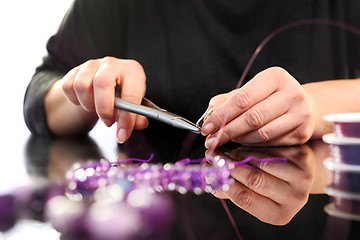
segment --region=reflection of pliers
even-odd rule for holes
[[[184,118],[159,107],[146,98],[143,98],[141,105],[136,104],[129,102],[115,96],[115,101],[114,105],[116,108],[131,112],[161,121],[175,127],[191,131],[195,133],[200,133],[201,129],[199,125],[195,124],[188,120]]]

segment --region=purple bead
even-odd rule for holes
[[[174,213],[173,211],[174,207],[171,200],[162,194],[152,194],[150,202],[147,206],[140,207],[139,210],[142,219],[144,223],[142,227],[142,231],[139,232],[143,239],[154,239],[158,240],[163,239],[171,239],[170,235],[171,224],[173,223]]]
[[[84,219],[86,211],[86,207],[84,202],[77,201],[73,201],[64,196],[56,196],[49,200],[46,205],[45,212],[46,218],[52,225],[52,226],[64,236],[71,237],[85,235],[86,230],[84,227]]]
[[[2,195],[4,196],[0,196],[0,230],[1,232],[6,231],[13,227],[17,221],[17,217],[15,204],[15,200],[14,196],[10,195]]]
[[[230,170],[229,165],[224,159],[217,158],[212,160],[212,165],[207,166],[203,166],[196,164],[189,165],[179,164],[172,164],[168,163],[164,165],[158,164],[155,165],[146,163],[139,165],[118,166],[113,168],[108,167],[111,165],[108,161],[98,162],[91,162],[84,164],[84,166],[75,170],[70,185],[69,183],[70,192],[75,193],[80,193],[85,196],[91,196],[97,188],[111,184],[116,182],[120,179],[124,178],[133,183],[134,186],[145,186],[157,192],[178,190],[181,194],[189,191],[193,191],[197,194],[214,190],[226,188],[231,182]],[[110,176],[109,174],[110,170],[115,173]],[[104,167],[99,167],[102,163]]]
[[[126,240],[135,239],[134,237],[138,234],[143,224],[142,221],[141,216],[137,209],[130,206],[122,202],[115,202],[113,203],[95,203],[90,206],[89,211],[87,217],[85,221],[86,227],[93,239],[98,239],[115,240],[122,239]]]
[[[100,162],[101,163],[97,166],[101,168],[100,169],[96,168],[97,171],[100,171],[105,172],[109,170],[111,166],[111,164],[108,160],[104,159],[101,159]]]
[[[64,187],[57,185],[48,185],[50,186],[36,187],[26,187],[18,188],[14,193],[16,201],[15,202],[18,213],[19,218],[29,219],[33,219],[41,221],[44,221],[44,208],[47,201],[54,196],[60,195],[64,194]]]

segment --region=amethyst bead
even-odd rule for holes
[[[6,231],[13,227],[17,221],[17,217],[15,204],[15,200],[14,196],[10,195],[2,195],[4,196],[0,196],[0,230],[1,232]]]

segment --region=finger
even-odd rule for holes
[[[259,169],[265,172],[270,175],[274,176],[280,179],[281,179],[289,184],[300,181],[302,179],[306,179],[307,177],[306,178],[307,173],[310,173],[309,168],[309,164],[307,160],[307,157],[303,156],[300,156],[302,162],[303,161],[308,163],[302,163],[301,167],[298,165],[294,163],[294,158],[299,158],[298,153],[293,156],[288,156],[285,161],[269,161],[263,162],[256,166]]]
[[[227,93],[225,94],[221,94],[214,97],[209,101],[209,104],[207,109],[196,123],[198,125],[201,127],[201,134],[205,136],[210,132],[212,132],[215,127],[213,123],[209,122],[208,124],[204,124],[207,120],[210,115],[214,110],[215,108],[219,107],[222,103],[226,101],[226,100],[230,94],[231,93]]]
[[[312,159],[313,152],[308,145],[299,145],[301,146],[285,147],[262,148],[260,147],[241,147],[226,153],[226,156],[223,152],[220,156],[230,162],[238,162],[252,156],[259,159],[275,159],[271,161],[256,161],[251,165],[271,175],[283,180],[291,184],[291,182],[296,182],[301,179],[306,179],[308,174],[312,174],[311,166],[312,166],[310,159]],[[209,151],[206,151],[205,155],[208,159],[214,155],[208,155]],[[221,153],[216,153],[214,154],[218,155]],[[252,159],[249,163],[251,163]]]
[[[285,146],[303,144],[310,138],[311,134],[311,128],[307,129],[304,123],[299,120],[299,116],[296,114],[285,114],[262,127],[247,134],[234,139],[235,142],[241,143],[249,145],[255,145],[260,146],[264,144],[268,146]]]
[[[280,92],[276,92],[263,101],[261,101],[233,120],[226,125],[224,127],[222,135],[219,139],[219,145],[223,144],[234,139],[242,140],[251,141],[250,143],[264,143],[269,141],[272,137],[262,127],[287,112],[289,108],[289,104],[284,104],[284,102],[287,102],[287,95]],[[212,147],[211,139],[217,136],[220,132],[216,132],[210,135],[209,136],[206,142],[206,147]],[[249,135],[249,134],[255,132],[258,134]]]
[[[80,105],[80,102],[78,100],[73,87],[73,83],[77,73],[79,71],[79,67],[75,67],[66,74],[62,79],[62,89],[67,99],[74,104],[79,105]]]
[[[149,123],[146,117],[139,115],[137,115],[136,118],[135,124],[134,128],[138,130],[141,130],[147,128]]]
[[[146,77],[143,69],[139,63],[135,61],[126,61],[123,67],[123,72],[121,72],[119,84],[121,88],[121,98],[127,101],[132,102],[137,104],[141,104],[142,99],[145,93],[146,87]],[[133,129],[135,125],[136,115],[132,113],[125,111],[119,110],[117,113],[117,123],[118,141],[121,143],[125,142],[131,134]]]
[[[209,106],[219,107],[219,106],[225,102],[228,97],[233,93],[230,92],[228,93],[226,93],[220,94],[211,98],[209,102]]]
[[[298,152],[289,157],[288,155],[287,161],[282,163],[280,162],[263,162],[256,167],[263,171],[284,181],[291,187],[295,189],[299,192],[307,192],[311,189],[311,185],[313,181],[314,177],[314,172],[312,168],[309,160],[309,156],[305,156]],[[303,154],[308,155],[308,152]],[[301,182],[301,184],[298,183]]]
[[[277,85],[270,79],[274,76],[264,73],[264,71],[258,74],[250,81],[241,88],[240,89],[236,89],[229,93],[230,94],[226,101],[220,106],[216,108],[204,123],[204,127],[203,134],[207,135],[218,131],[222,123],[225,122],[225,123],[229,122],[239,115],[243,113],[249,109],[254,105],[263,100],[272,94],[277,90]],[[211,123],[212,128],[205,126]],[[268,78],[264,82],[264,77]]]
[[[270,199],[259,194],[251,190],[239,182],[235,182],[230,188],[230,190],[225,193],[232,202],[236,205],[249,213],[253,215],[262,221],[265,222],[278,225],[286,224],[289,220],[288,218],[282,219],[281,216],[281,205],[278,204]]]
[[[89,112],[91,111],[95,111],[94,97],[93,82],[94,76],[96,73],[98,69],[99,65],[99,61],[95,60],[89,60],[80,67],[79,71],[78,71],[74,80],[74,87],[73,87],[76,95],[79,102],[85,110]]]
[[[231,175],[233,178],[256,193],[269,198],[278,203],[282,204],[286,204],[292,197],[294,190],[287,182],[281,179],[267,173],[257,168],[253,168],[238,166],[232,170]]]
[[[116,71],[120,71],[120,65],[115,61],[110,62],[102,61],[102,65],[100,66],[95,74],[93,83],[94,99],[95,108],[98,115],[100,119],[102,119],[107,126],[111,126],[115,120],[114,106],[115,90],[117,81],[119,81],[119,73]]]
[[[222,199],[228,199],[228,197],[224,192],[220,191],[216,191],[212,194],[216,197]]]
[[[132,161],[128,161],[126,160],[130,158],[126,153],[120,152],[119,154],[118,152],[117,159],[117,165],[121,167],[126,167],[133,164],[133,162]]]
[[[132,60],[124,61],[124,65],[122,65],[123,69],[121,73],[120,83],[119,84],[121,88],[121,98],[127,101],[132,102],[137,104],[141,104],[141,102],[146,90],[146,78],[145,73],[142,67],[138,62]]]

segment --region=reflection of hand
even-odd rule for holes
[[[304,205],[307,201],[311,187],[313,178],[313,170],[311,164],[312,153],[310,148],[304,144],[304,146],[283,148],[278,148],[264,149],[272,152],[265,155],[261,154],[262,149],[256,148],[252,155],[258,158],[281,157],[287,157],[287,162],[283,163],[269,162],[261,163],[255,167],[251,168],[242,166],[236,166],[232,171],[231,175],[236,181],[227,192],[217,192],[215,196],[221,198],[228,198],[238,206],[263,221],[275,225],[282,225],[287,224]],[[239,161],[249,157],[249,148],[241,148],[227,156],[222,156],[228,159]],[[275,149],[279,149],[278,154]]]
[[[73,136],[71,137],[53,138],[49,141],[48,150],[49,155],[44,157],[48,157],[48,167],[47,165],[48,176],[51,182],[62,184],[66,179],[66,173],[75,165],[73,164],[84,162],[90,159],[100,159],[103,157],[101,151],[95,141],[91,137],[87,136],[75,137]],[[39,146],[40,149],[45,147],[43,146]]]
[[[218,146],[230,141],[244,144],[271,145],[295,145],[304,143],[311,138],[314,128],[314,122],[309,100],[302,86],[287,72],[281,68],[274,67],[262,71],[240,89],[236,89],[228,93],[216,96],[209,102],[209,109],[213,110],[205,120],[203,125],[202,132],[205,135],[209,135],[205,143],[208,148],[212,147],[224,119],[226,120],[223,133],[219,140]]]
[[[102,59],[90,60],[75,68],[65,75],[62,81],[62,88],[68,100],[77,105],[81,105],[83,109],[89,112],[95,112],[100,119],[102,119],[107,126],[111,126],[116,120],[118,129],[117,134],[119,142],[123,142],[128,139],[134,127],[138,129],[146,128],[147,122],[145,117],[133,114],[125,111],[118,110],[115,115],[114,106],[115,88],[121,88],[121,98],[128,101],[140,104],[145,93],[146,85],[146,79],[144,71],[142,67],[138,62],[131,60],[123,60],[110,57],[106,57]]]

